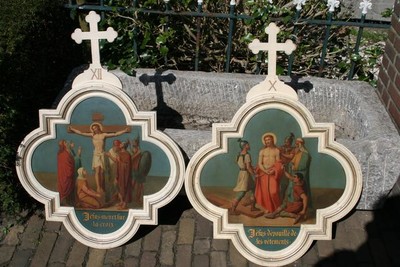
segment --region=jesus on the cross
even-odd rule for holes
[[[92,167],[95,172],[95,179],[98,193],[103,194],[105,191],[105,180],[104,176],[105,162],[105,140],[109,137],[113,137],[121,135],[130,131],[130,129],[128,126],[124,129],[116,132],[107,133],[109,132],[103,132],[103,128],[102,124],[98,122],[95,122],[90,125],[90,132],[83,132],[71,126],[68,127],[68,130],[74,133],[84,136],[91,137],[93,143],[94,149],[93,154]]]

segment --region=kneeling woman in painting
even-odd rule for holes
[[[76,182],[76,207],[79,208],[84,208],[97,209],[102,207],[101,198],[101,194],[97,192],[90,188],[86,178],[87,173],[85,169],[82,167],[78,169],[78,176]]]

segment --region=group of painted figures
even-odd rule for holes
[[[262,137],[262,141],[264,145],[259,152],[257,165],[254,167],[249,153],[250,145],[248,141],[242,139],[238,139],[241,150],[237,158],[237,163],[239,167],[239,172],[236,187],[232,190],[237,192],[229,212],[232,216],[241,214],[237,209],[238,204],[242,201],[244,206],[250,206],[252,211],[259,211],[261,207],[264,209],[264,217],[271,219],[278,217],[287,217],[294,218],[294,224],[306,219],[307,215],[307,210],[311,204],[311,193],[309,179],[309,169],[311,160],[311,156],[305,146],[305,141],[302,137],[296,139],[293,133],[286,137],[282,146],[276,146],[276,137],[274,133],[265,133]],[[247,192],[250,198],[244,198]],[[292,145],[295,140],[295,146]]]
[[[80,146],[75,153],[75,144],[62,139],[59,143],[59,150],[57,156],[57,188],[60,195],[61,205],[72,206],[79,208],[99,209],[114,206],[118,209],[122,210],[128,208],[128,204],[133,201],[132,193],[135,193],[135,202],[142,204],[145,180],[151,166],[151,154],[147,151],[141,151],[138,138],[124,142],[117,139],[113,141],[112,147],[107,151],[105,151],[105,140],[109,137],[115,137],[128,132],[129,127],[119,132],[109,133],[103,132],[101,123],[95,122],[90,125],[90,132],[86,133],[80,131],[72,127],[68,127],[71,132],[84,136],[91,137],[94,149],[93,151],[92,168],[96,187],[94,190],[88,181],[88,174],[81,160],[82,150]]]

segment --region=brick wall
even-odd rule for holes
[[[397,126],[397,129],[400,130],[400,0],[396,0],[394,4],[394,12],[392,16],[391,23],[392,25],[389,31],[388,40],[386,41],[385,52],[383,57],[378,79],[377,90],[386,108]],[[391,191],[390,196],[400,196],[400,176],[397,182]],[[400,204],[399,204],[398,210],[400,210]]]
[[[391,26],[385,48],[385,53],[382,60],[382,64],[380,69],[377,88],[378,88],[378,92],[386,108],[396,124],[398,129],[400,129],[400,20],[400,0],[396,0],[394,6],[394,13],[391,20]]]

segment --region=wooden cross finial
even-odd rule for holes
[[[259,39],[253,40],[249,45],[250,50],[255,54],[259,53],[261,51],[268,51],[268,72],[267,79],[273,80],[277,79],[276,71],[277,51],[284,51],[288,56],[296,49],[296,45],[292,41],[287,39],[285,43],[277,43],[277,35],[280,31],[279,27],[277,27],[275,23],[271,23],[266,27],[265,31],[268,35],[268,43],[261,43]]]
[[[90,40],[91,44],[92,62],[87,70],[77,76],[74,80],[72,86],[73,88],[81,84],[89,82],[100,82],[109,84],[117,87],[122,89],[122,84],[118,77],[113,74],[109,73],[107,70],[102,68],[100,60],[100,54],[99,39],[107,39],[109,43],[114,41],[118,34],[112,27],[108,27],[106,31],[98,31],[98,23],[100,20],[100,16],[91,10],[85,19],[89,24],[89,31],[83,33],[81,29],[77,29],[72,33],[71,38],[79,44],[84,40]]]
[[[100,20],[100,16],[93,11],[90,11],[88,15],[86,16],[85,20],[89,23],[89,27],[90,31],[88,32],[84,32],[80,29],[76,29],[73,34],[72,32],[71,38],[79,44],[84,40],[90,40],[91,42],[92,63],[93,67],[97,68],[101,68],[100,60],[100,56],[99,39],[107,39],[108,42],[113,42],[118,35],[116,31],[112,28],[108,27],[106,31],[98,31],[98,23]]]
[[[262,43],[257,39],[253,40],[249,45],[249,49],[256,54],[262,51],[268,51],[268,74],[265,80],[257,85],[251,88],[247,95],[246,100],[247,101],[261,97],[272,97],[279,96],[293,99],[297,101],[298,97],[295,90],[278,79],[276,73],[277,51],[283,51],[289,55],[295,50],[296,46],[291,40],[288,40],[284,43],[277,43],[277,35],[280,30],[274,23],[270,23],[266,28],[265,31],[268,35],[268,43]]]

